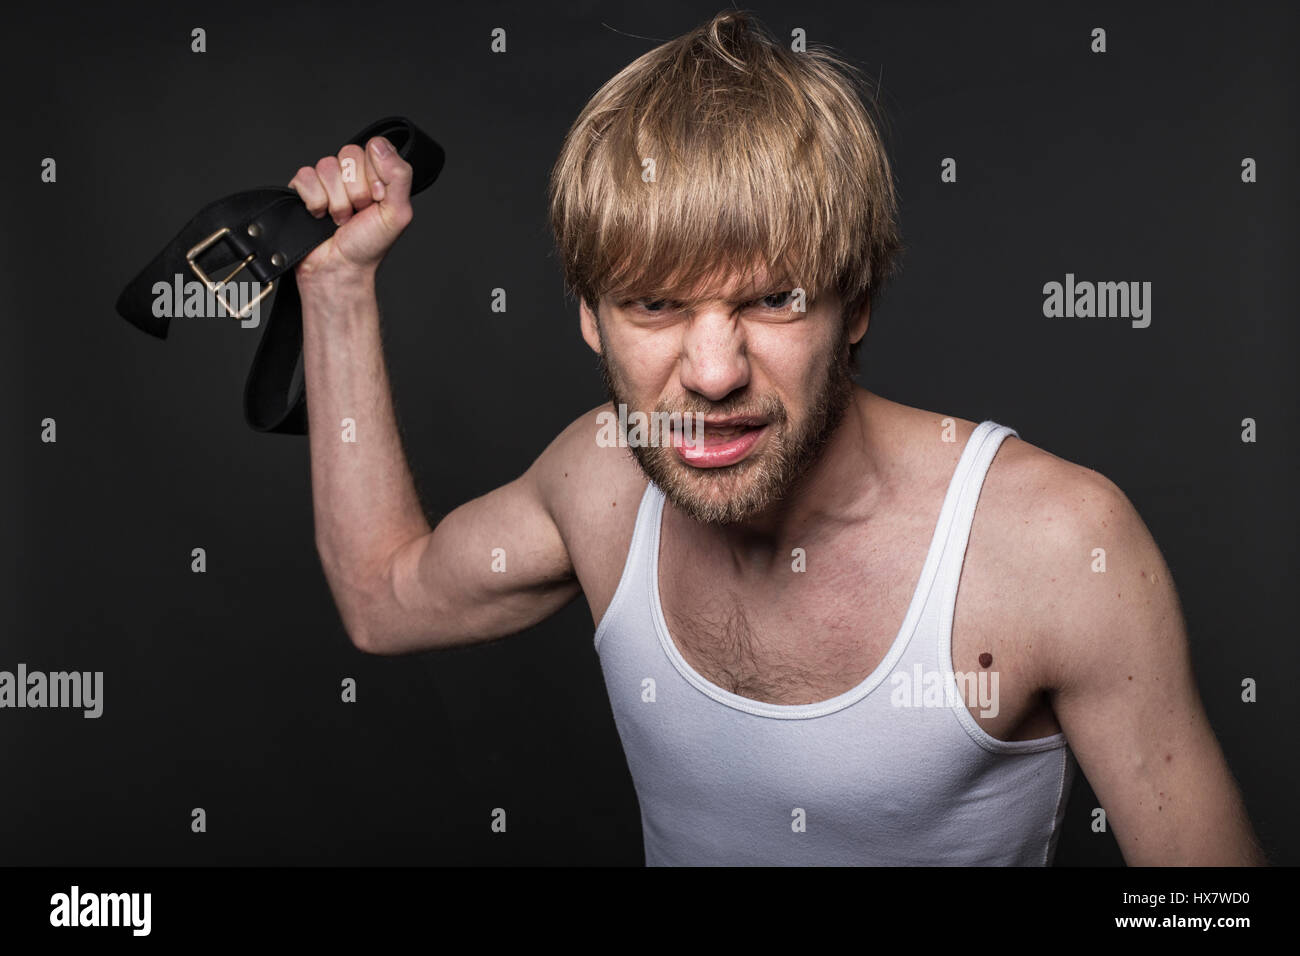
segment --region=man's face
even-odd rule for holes
[[[796,480],[819,455],[852,399],[853,382],[847,346],[865,332],[865,315],[850,328],[844,323],[838,298],[831,294],[808,300],[806,311],[797,311],[789,289],[774,289],[735,279],[720,296],[686,305],[674,300],[634,301],[602,297],[598,318],[582,305],[584,337],[598,353],[606,387],[616,408],[625,404],[629,418],[634,411],[668,413],[703,414],[702,440],[692,449],[678,430],[655,446],[632,444],[632,451],[643,470],[678,508],[699,522],[727,525],[751,519],[785,496]]]

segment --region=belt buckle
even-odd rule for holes
[[[230,232],[229,227],[222,227],[189,250],[186,255],[187,262],[194,274],[202,281],[209,291],[215,294],[229,313],[236,319],[244,319],[256,305],[271,292],[274,286],[274,281],[267,283],[265,289],[254,299],[238,311],[228,302],[220,290],[253,259],[254,255],[250,254],[225,277],[218,281],[214,281],[204,273],[196,261],[196,257],[219,241]]]

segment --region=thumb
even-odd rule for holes
[[[368,159],[384,188],[381,203],[390,206],[400,206],[409,202],[412,177],[412,166],[400,157],[394,147],[385,137],[377,136],[369,140],[366,147]]]

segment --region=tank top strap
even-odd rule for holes
[[[633,592],[642,593],[636,586],[654,579],[653,573],[659,555],[655,546],[658,539],[658,528],[665,499],[663,492],[654,482],[648,481],[639,504],[632,537],[618,585],[593,638],[593,646],[598,650],[604,633]]]
[[[945,610],[945,616],[950,623],[974,516],[983,483],[994,457],[1002,442],[1010,435],[1019,436],[1014,429],[986,419],[974,429],[967,443],[952,479],[940,522],[941,555],[934,588],[934,596]]]

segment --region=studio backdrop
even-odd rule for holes
[[[414,202],[415,218],[379,271],[385,349],[406,452],[431,518],[519,476],[562,428],[606,396],[552,249],[545,204],[547,176],[569,125],[594,91],[635,57],[709,19],[723,3],[438,4],[27,4],[8,24],[3,83],[10,99],[2,292],[7,344],[0,351],[5,532],[0,670],[101,674],[93,707],[0,708],[0,864],[417,863],[642,864],[639,811],[592,644],[593,622],[582,598],[531,631],[474,648],[392,658],[360,654],[342,628],[316,554],[306,439],[250,430],[240,400],[260,330],[230,320],[176,318],[165,341],[141,333],[113,311],[120,289],[206,201],[253,186],[281,186],[378,116],[406,115],[447,150],[441,178]],[[902,269],[873,311],[857,379],[896,402],[1013,426],[1024,440],[1108,476],[1132,499],[1166,557],[1182,599],[1201,696],[1272,860],[1297,863],[1297,764],[1278,748],[1296,731],[1297,416],[1295,11],[1285,4],[756,3],[748,8],[777,36],[831,45],[873,80],[901,201]],[[1061,833],[1056,865],[1122,864],[1113,835],[1094,829],[1095,796],[1080,776]],[[1106,315],[1052,309],[1049,285],[1124,287],[1124,304]],[[509,812],[508,833],[491,829],[494,808]]]

